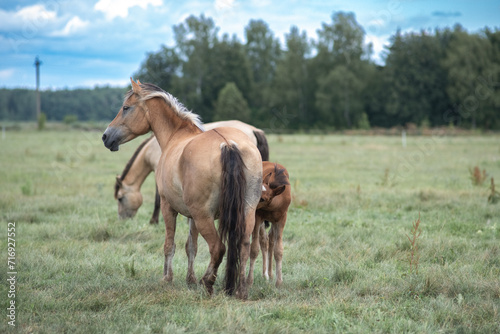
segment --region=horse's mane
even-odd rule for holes
[[[282,168],[279,168],[277,164],[275,164],[274,169],[275,177],[273,181],[269,185],[271,189],[275,189],[283,185],[289,185],[288,177],[286,173],[286,169]]]
[[[141,150],[143,149],[146,144],[154,138],[154,136],[151,136],[142,142],[138,147],[130,159],[127,163],[120,177],[119,178],[121,181],[125,178],[129,171],[132,165],[136,159]],[[120,186],[118,179],[115,181],[115,193],[114,195],[116,200]]]
[[[157,97],[162,98],[181,119],[187,120],[191,122],[199,128],[200,130],[204,131],[204,127],[199,115],[196,114],[187,109],[187,108],[172,95],[159,87],[153,84],[147,83],[141,83],[140,86],[142,90],[141,100],[144,101]],[[129,98],[134,92],[131,90],[125,95],[125,100]]]

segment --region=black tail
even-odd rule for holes
[[[245,208],[246,180],[244,172],[245,165],[240,152],[236,146],[230,146],[226,145],[221,148],[221,163],[222,167],[220,199],[219,234],[223,242],[227,244],[227,256],[225,280],[225,290],[227,294],[232,295],[238,282],[240,259],[240,253],[241,245],[245,231]]]
[[[261,155],[262,159],[262,161],[269,161],[269,148],[268,144],[267,139],[263,131],[253,131],[254,134],[257,140],[257,147]]]

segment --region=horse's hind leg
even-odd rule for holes
[[[273,237],[275,241],[274,250],[274,256],[276,263],[276,287],[280,287],[283,283],[282,274],[282,266],[283,248],[283,244],[282,237],[284,228],[286,221],[286,213],[282,219],[277,222],[273,224],[272,228],[274,229],[275,234]]]
[[[194,270],[194,262],[197,252],[197,247],[198,231],[192,218],[188,218],[189,231],[189,235],[185,245],[185,248],[188,259],[188,270],[186,280],[188,284],[192,284],[196,283],[196,278]]]
[[[257,256],[258,258],[259,250],[259,238],[260,224],[262,220],[257,214],[256,216],[256,220],[252,235],[252,239],[250,249],[250,263],[249,272],[247,278],[247,283],[250,288],[253,284],[254,278],[254,267]]]
[[[176,225],[176,219],[177,213],[171,209],[169,205],[166,201],[162,200],[161,205],[162,213],[164,218],[166,230],[165,231],[165,237],[164,252],[165,256],[163,280],[170,282],[173,278],[173,274],[172,261],[175,251],[176,246],[174,241]]]
[[[266,231],[266,227],[264,223],[260,223],[259,230],[260,228],[259,237],[259,241],[262,254],[263,272],[263,277],[267,280],[269,280],[268,266],[269,256],[269,238]]]
[[[276,232],[274,227],[275,223],[272,223],[271,226],[268,236],[268,254],[267,272],[271,281],[273,278],[273,258],[275,245],[276,237]]]
[[[207,291],[211,295],[213,292],[213,286],[215,282],[218,268],[222,261],[225,251],[225,247],[216,231],[213,219],[207,218],[200,218],[194,217],[194,223],[196,228],[206,241],[208,246],[211,257],[209,265],[203,277],[201,278],[200,283],[204,285]]]
[[[244,300],[248,298],[248,288],[245,275],[246,269],[246,264],[248,260],[250,253],[250,237],[254,229],[255,225],[255,210],[249,210],[245,217],[245,225],[246,227],[244,235],[242,236],[240,252],[239,277],[238,287],[236,291],[236,296],[239,298]]]

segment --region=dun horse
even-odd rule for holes
[[[121,175],[116,176],[114,196],[118,204],[118,215],[120,219],[133,218],[144,200],[140,191],[142,185],[149,174],[156,170],[157,165],[161,155],[161,149],[156,138],[152,136],[140,144],[126,165]],[[257,147],[261,155],[263,161],[269,160],[269,149],[266,137],[264,131],[237,120],[205,123],[204,126],[205,130],[209,130],[219,127],[234,127],[244,132]],[[160,205],[160,198],[157,187],[156,192],[154,210],[150,222],[152,224],[158,224]]]
[[[136,83],[131,78],[132,90],[127,93],[122,107],[115,118],[109,125],[102,137],[105,146],[112,151],[117,151],[120,145],[152,130],[160,145],[162,154],[157,166],[156,179],[161,200],[161,208],[166,228],[165,245],[164,280],[169,281],[173,279],[172,261],[175,251],[175,237],[176,218],[179,213],[194,220],[193,224],[207,242],[211,257],[209,265],[201,280],[210,295],[212,294],[218,268],[225,253],[225,247],[223,242],[227,243],[227,256],[225,286],[226,293],[233,294],[245,300],[248,296],[245,273],[245,268],[250,252],[250,239],[255,223],[255,211],[262,193],[262,160],[258,150],[245,134],[235,128],[219,128],[205,132],[198,116],[190,112],[171,95],[154,85]],[[215,218],[219,218],[219,237],[214,224]]]

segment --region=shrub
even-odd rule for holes
[[[47,118],[45,113],[41,112],[39,116],[38,117],[38,130],[44,130]]]
[[[71,114],[66,114],[63,119],[63,122],[68,125],[76,123],[78,120],[78,119],[77,115]]]

